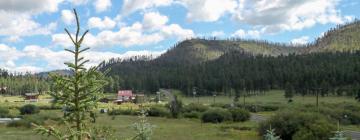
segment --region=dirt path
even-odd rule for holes
[[[352,140],[360,140],[360,132],[356,131],[344,131],[346,136],[350,136]]]

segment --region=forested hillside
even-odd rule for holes
[[[286,44],[276,43],[272,43],[265,41],[245,40],[233,38],[228,40],[204,39],[194,39],[186,40],[177,44],[171,49],[161,56],[156,59],[152,60],[145,58],[140,58],[128,60],[114,60],[102,63],[100,69],[105,70],[110,69],[109,76],[110,85],[105,90],[109,92],[114,92],[119,89],[130,89],[152,93],[156,91],[160,88],[170,88],[179,89],[187,94],[191,94],[193,88],[196,88],[200,94],[211,94],[216,93],[227,94],[244,90],[249,91],[262,91],[270,89],[286,89],[301,94],[313,94],[320,91],[324,96],[329,93],[354,95],[357,90],[360,78],[359,71],[360,53],[355,51],[360,49],[359,44],[360,39],[359,20],[354,22],[334,28],[325,33],[323,37],[318,39],[314,42],[303,46],[294,46]]]

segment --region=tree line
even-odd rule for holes
[[[109,85],[105,87],[105,92],[114,92],[120,89],[131,89],[148,93],[154,93],[160,88],[167,88],[178,89],[182,91],[187,95],[192,95],[195,88],[199,95],[207,95],[218,94],[231,95],[242,91],[253,92],[261,92],[272,89],[287,89],[295,94],[306,95],[311,95],[320,94],[323,96],[333,95],[346,96],[357,96],[360,85],[360,52],[330,52],[303,54],[295,54],[275,56],[259,55],[254,55],[239,51],[234,51],[225,54],[216,60],[203,62],[196,64],[190,64],[180,61],[170,62],[157,59],[151,60],[147,59],[127,60],[118,61],[117,63],[101,65],[101,71],[110,68],[109,74]]]
[[[26,93],[44,93],[50,90],[51,84],[50,85],[50,80],[47,78],[42,78],[30,73],[13,73],[6,70],[0,69],[0,94],[3,95],[23,95]]]

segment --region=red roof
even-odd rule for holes
[[[133,90],[119,90],[118,92],[118,96],[133,96],[132,91]]]

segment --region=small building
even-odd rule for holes
[[[39,94],[37,93],[25,93],[25,101],[36,102],[38,101]]]
[[[120,90],[119,92],[118,90],[117,100],[115,102],[119,104],[126,102],[133,102],[135,100],[135,96],[132,92],[132,90]]]

